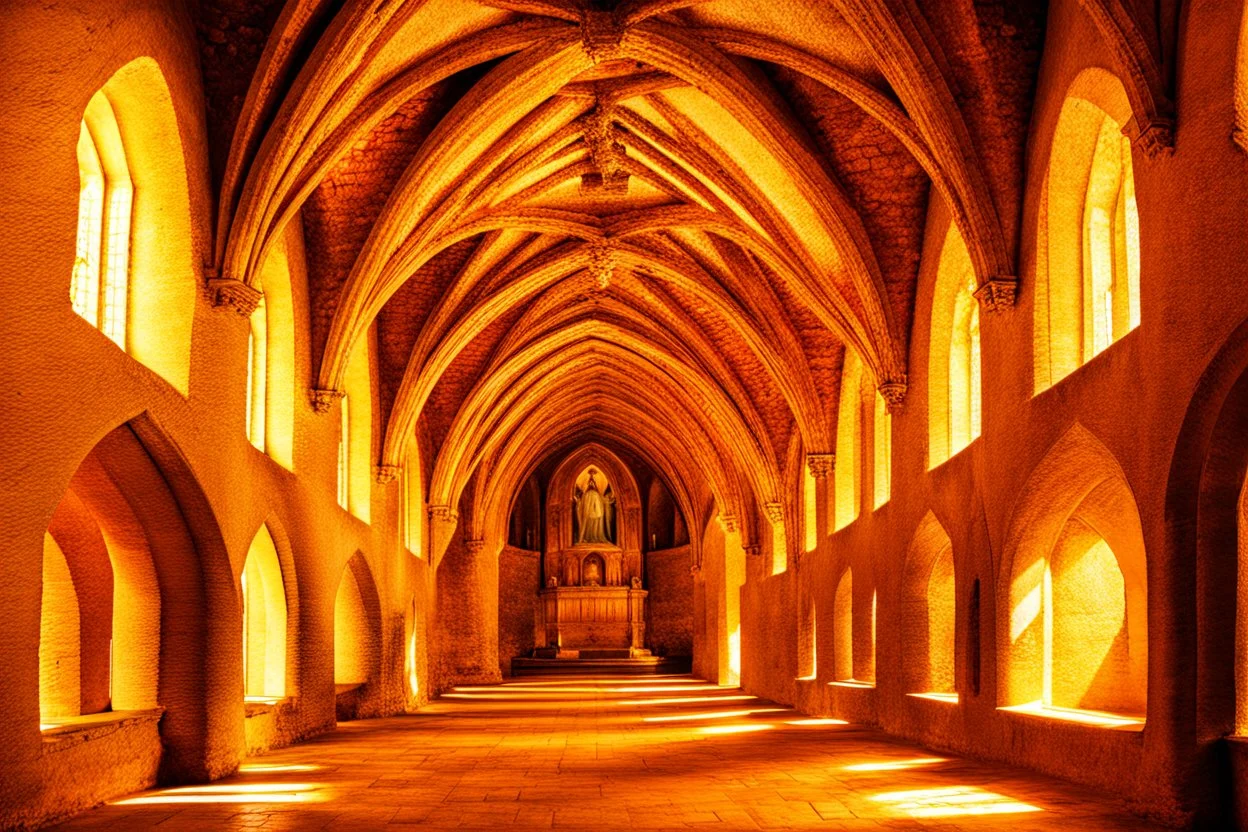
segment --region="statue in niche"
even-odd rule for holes
[[[594,553],[585,558],[582,568],[582,585],[589,587],[597,587],[602,585],[603,575],[603,561],[600,555]]]
[[[600,493],[595,478],[598,472],[592,466],[588,472],[588,485],[582,490],[578,485],[573,499],[574,505],[573,509],[576,533],[574,543],[579,544],[609,543],[615,543],[615,497],[609,482],[605,490]]]

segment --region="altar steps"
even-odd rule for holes
[[[598,658],[565,657],[561,658],[540,658],[518,657],[512,659],[512,676],[565,675],[596,675],[600,674],[651,675],[686,674],[692,671],[690,657],[673,657],[639,656],[640,657]]]

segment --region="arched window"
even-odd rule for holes
[[[891,497],[891,415],[888,410],[886,401],[878,391],[875,394],[875,402],[873,422],[874,468],[873,486],[874,494],[874,508],[878,509],[889,501]]]
[[[838,582],[834,596],[833,619],[833,670],[835,680],[842,681],[854,680],[853,628],[853,582],[852,569],[847,568]]]
[[[414,435],[409,441],[406,459],[402,472],[400,485],[401,499],[401,515],[403,542],[406,549],[415,556],[422,557],[423,526],[426,516],[421,467],[419,442]]]
[[[956,595],[952,546],[948,535],[930,511],[920,524],[907,553],[903,582],[902,629],[902,661],[907,693],[954,694],[955,618]]]
[[[817,482],[808,464],[802,466],[804,548],[808,552],[814,551],[818,545],[819,532],[818,525],[818,493]]]
[[[345,394],[340,401],[341,426],[338,451],[338,503],[367,524],[370,520],[372,478],[369,461],[373,458],[372,439],[372,380],[370,354],[367,336],[357,344],[348,363],[344,382]]]
[[[266,449],[267,377],[267,330],[263,300],[251,317],[248,340],[247,409],[246,430],[250,443],[263,453]]]
[[[968,446],[981,435],[981,364],[978,302],[974,298],[975,285],[968,252],[958,229],[951,222],[942,248],[933,303],[929,361],[929,468],[941,464]]]
[[[165,80],[154,60],[144,57],[123,66],[88,102],[80,127],[77,150],[80,184],[75,257],[69,291],[72,309],[126,352],[150,368],[184,394],[188,393],[190,332],[196,287],[192,266],[189,194],[176,116]]]
[[[292,280],[303,280],[304,262],[301,223],[294,221],[287,224],[281,236],[271,245],[260,270],[257,286],[263,293],[260,303],[250,317],[248,349],[247,432],[251,444],[289,470],[293,470],[293,431],[295,382],[294,357],[294,320]]]
[[[245,697],[252,700],[275,700],[286,696],[287,624],[288,620],[285,586],[276,547],[267,527],[261,526],[250,546],[241,577],[244,640],[243,649]]]
[[[1143,537],[1133,496],[1111,454],[1078,425],[1062,439],[1029,480],[1020,499],[1007,544],[1009,564],[1007,640],[1004,687],[1009,705],[1052,712],[1091,711],[1142,720],[1147,690],[1147,596]]]
[[[836,443],[836,463],[834,472],[835,504],[834,530],[839,530],[855,520],[859,515],[861,496],[862,389],[862,366],[857,354],[847,349],[843,363],[839,401]]]
[[[1130,140],[1121,132],[1132,116],[1122,82],[1102,69],[1087,69],[1078,76],[1067,93],[1053,138],[1049,164],[1041,195],[1035,305],[1035,392],[1046,390],[1140,324],[1139,278],[1140,244]]]
[[[101,90],[92,97],[81,124],[77,150],[80,178],[80,192],[77,246],[71,290],[73,310],[125,350],[126,346],[131,209],[134,197],[134,188],[115,112],[108,98]]]

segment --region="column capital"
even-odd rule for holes
[[[782,502],[769,502],[764,505],[764,511],[768,519],[772,524],[777,526],[783,524],[784,514]]]
[[[824,479],[833,474],[835,467],[835,453],[820,452],[807,454],[807,466],[812,476],[817,480]]]
[[[1128,136],[1132,144],[1143,152],[1152,160],[1173,155],[1175,147],[1174,128],[1174,118],[1163,116],[1155,116],[1146,124],[1140,125],[1137,118],[1132,118],[1123,130],[1124,135]]]
[[[345,391],[330,389],[314,389],[309,390],[312,408],[316,413],[323,414],[328,412],[334,403],[345,396]]]
[[[471,554],[476,555],[485,549],[485,541],[482,539],[471,539],[465,541],[465,546]]]
[[[1010,309],[1015,305],[1018,281],[1015,276],[995,276],[983,282],[981,286],[974,292],[974,296],[984,310],[990,312],[1002,312]]]
[[[894,415],[901,413],[908,388],[908,383],[904,375],[898,379],[887,380],[880,384],[878,389],[886,404],[889,414]]]
[[[725,532],[732,533],[738,531],[737,517],[732,514],[721,514],[718,519]]]
[[[396,480],[401,472],[401,466],[392,464],[381,464],[374,467],[375,478],[378,484],[387,484]]]
[[[213,306],[217,308],[231,309],[241,317],[247,318],[255,311],[263,298],[263,292],[237,279],[208,276],[207,283],[209,296]]]
[[[428,515],[431,522],[436,522],[454,524],[458,522],[458,514],[452,507],[445,505],[428,505]]]

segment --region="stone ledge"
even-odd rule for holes
[[[159,721],[164,712],[163,707],[148,710],[112,711],[66,718],[41,723],[44,753],[53,753],[73,747],[81,743],[101,738],[136,725],[153,724]]]
[[[1145,725],[1145,718],[1126,716],[1098,711],[1048,707],[1033,703],[1021,705],[997,707],[997,711],[1009,714],[1017,714],[1026,719],[1084,727],[1096,730],[1109,730],[1113,731],[1142,733]]]

